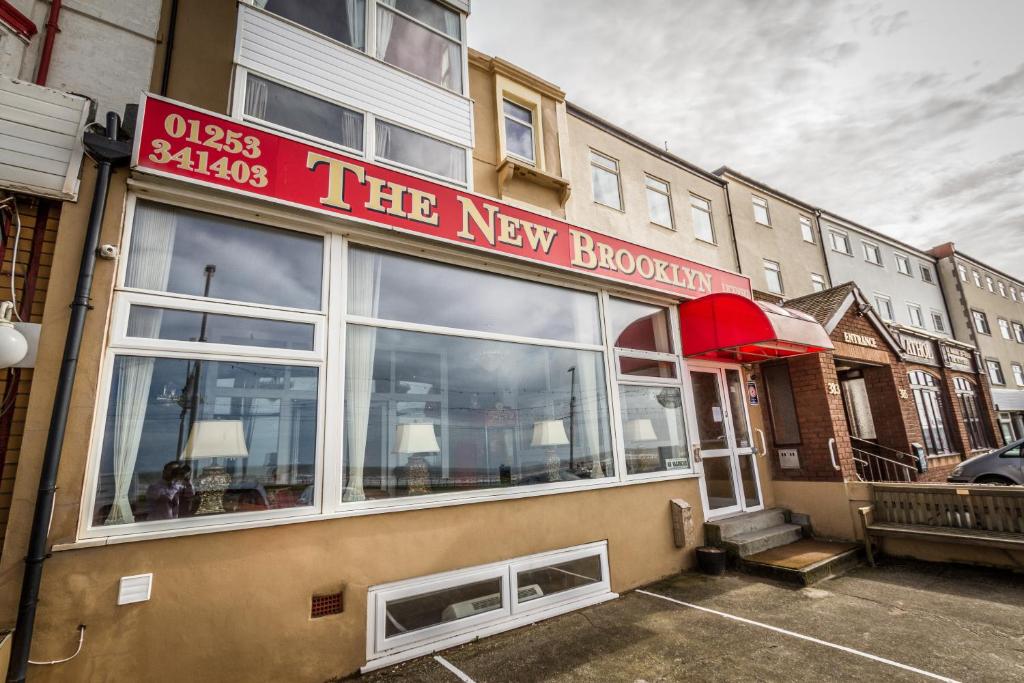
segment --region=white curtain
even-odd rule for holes
[[[373,370],[376,342],[376,328],[351,324],[347,329],[347,393],[345,403],[345,425],[347,445],[347,477],[343,494],[343,501],[356,501],[365,499],[363,478],[368,427],[373,388]],[[381,270],[381,256],[369,252],[351,251],[349,261],[349,284],[348,291],[349,313],[362,316],[375,317],[378,313]]]
[[[602,409],[607,417],[607,412],[606,390],[603,385],[599,385],[596,365],[600,356],[592,351],[578,351],[576,365],[577,392],[575,437],[578,445],[576,453],[590,456],[593,464],[592,477],[599,478],[607,475],[602,458],[601,449],[600,418]],[[577,339],[592,342],[598,338],[599,332],[596,296],[579,296],[574,303],[573,314]]]
[[[375,133],[376,143],[375,148],[377,157],[393,160],[392,139],[391,129],[382,122],[377,121],[375,127]]]
[[[460,93],[462,88],[461,79],[461,43],[449,43],[442,58],[442,85]],[[447,10],[444,15],[445,23],[445,32],[450,36],[460,36],[460,18],[458,14]]]
[[[345,10],[348,22],[349,32],[352,46],[360,50],[364,49],[365,39],[365,5],[363,0],[345,0]]]
[[[155,358],[123,356],[118,359],[116,383],[118,388],[115,404],[113,446],[114,501],[105,523],[109,525],[134,522],[129,496],[135,470],[149,396]],[[160,291],[167,287],[176,228],[177,214],[173,211],[139,203],[135,217],[126,280],[130,286]],[[154,308],[135,309],[128,326],[128,335],[138,337],[157,337],[160,330],[163,312]]]
[[[351,148],[361,150],[363,149],[362,128],[363,116],[345,109],[342,113],[342,144]]]
[[[247,82],[245,97],[245,114],[265,120],[268,101],[268,85],[266,81],[249,76]]]
[[[376,54],[379,59],[384,59],[390,44],[394,21],[394,14],[386,10],[378,10],[376,17]],[[378,5],[395,8],[396,0],[378,0]]]

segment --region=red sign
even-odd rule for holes
[[[363,161],[277,133],[147,94],[143,101],[133,161],[134,168],[342,217],[378,227],[391,228],[486,251],[654,289],[687,298],[715,292],[730,292],[750,297],[751,289],[747,278],[534,213],[484,197]]]

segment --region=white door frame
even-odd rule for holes
[[[749,446],[740,448],[737,445],[725,372],[731,370],[739,373],[741,384],[743,380],[742,368],[738,365],[699,360],[687,360],[685,367],[686,377],[686,385],[689,390],[690,420],[693,427],[694,443],[699,446],[700,442],[699,426],[696,414],[696,401],[689,372],[704,372],[716,376],[723,414],[727,443],[727,448],[701,452],[700,489],[706,519],[712,519],[741,512],[748,512],[764,509],[764,498],[756,458],[756,452],[753,446],[754,431],[750,421],[746,400],[742,400],[743,412],[742,418],[746,421]],[[736,505],[712,509],[709,502],[703,459],[708,458],[725,457],[730,459],[733,491],[737,501]],[[747,506],[741,477],[740,459],[748,457],[758,495],[758,505]]]

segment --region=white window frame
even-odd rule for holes
[[[1006,386],[1006,378],[1001,366],[1001,362],[997,359],[987,358],[985,360],[986,373],[988,376],[990,383],[997,386]],[[1003,380],[998,382],[994,376],[994,370],[997,370],[999,375]]]
[[[798,219],[801,231],[801,236],[804,242],[815,244],[816,242],[814,235],[813,223],[810,217],[800,214]]]
[[[957,268],[960,279],[963,283],[968,281],[968,276],[966,267],[962,264],[957,264]]]
[[[537,133],[534,122],[537,116],[537,112],[534,107],[511,97],[506,93],[502,93],[502,109],[501,113],[503,130],[505,138],[505,151],[507,155],[530,165],[537,166],[538,147],[537,142]],[[530,129],[532,158],[525,157],[510,150],[507,140],[508,136],[508,124],[509,120]],[[526,110],[530,116],[530,122],[528,123],[511,116],[504,111],[505,102]]]
[[[934,272],[930,265],[922,263],[918,263],[922,282],[929,284],[935,285],[936,281],[934,276]]]
[[[926,329],[924,320],[922,307],[918,304],[912,302],[908,302],[907,305],[908,316],[911,326],[921,329]],[[917,319],[915,321],[915,310]]]
[[[1010,294],[1012,301],[1017,302],[1017,291],[1015,287],[1014,286],[1010,286]]]
[[[692,219],[692,212],[696,211],[707,214],[711,230],[711,241],[698,236],[694,230],[694,238],[699,241],[709,244],[717,245],[717,232],[715,226],[712,208],[713,206],[712,201],[700,195],[691,192],[689,195],[689,203],[691,210],[691,221]],[[707,204],[706,208],[694,205],[694,200]]]
[[[1013,332],[1014,339],[1019,343],[1024,344],[1024,324],[1016,321],[1011,321],[1011,325]]]
[[[997,324],[999,328],[1001,337],[1005,340],[1014,341],[1014,335],[1011,326],[1010,321],[1001,317],[997,317]]]
[[[437,0],[429,1],[459,15],[460,33],[459,38],[455,38],[394,7],[382,3],[377,0],[366,0],[367,18],[365,23],[366,37],[366,55],[383,64],[400,72],[448,92],[468,97],[469,89],[467,23],[466,15]],[[379,8],[383,8],[447,40],[460,46],[460,56],[462,75],[460,86],[461,90],[453,90],[439,83],[413,73],[401,67],[386,61],[382,58],[377,56],[377,18]]]
[[[980,273],[976,270],[972,270],[972,274],[975,284],[979,288],[983,288],[982,280]]]
[[[674,222],[674,208],[671,193],[671,184],[667,181],[645,172],[644,176],[645,198],[646,200],[646,193],[653,192],[666,198],[668,203],[669,221],[668,225],[656,221],[653,216],[648,215],[650,222],[657,226],[672,230],[676,229]],[[651,186],[652,181],[658,184],[664,185],[664,190]],[[650,215],[650,209],[648,205],[648,212]]]
[[[593,148],[588,148],[588,168],[591,172],[591,182],[592,198],[594,203],[620,212],[624,212],[624,199],[622,189],[620,162],[616,159]],[[618,189],[618,206],[612,205],[599,200],[597,196],[593,182],[593,168],[595,167],[614,175]],[[595,163],[595,156],[610,163],[611,167],[599,163]]]
[[[769,280],[767,274],[770,271],[774,272],[778,275],[779,291],[776,291],[768,287],[768,291],[773,294],[781,295],[785,295],[785,286],[782,274],[781,264],[779,262],[768,259],[763,259],[763,271],[765,275],[766,287]],[[769,266],[774,264],[774,269]]]
[[[811,278],[812,288],[815,291],[823,291],[828,289],[827,282],[824,277],[824,276],[818,273],[813,273],[812,271],[810,278]],[[820,289],[815,288],[818,285],[820,285]]]
[[[997,285],[1001,297],[1005,298],[1007,297],[1006,287],[1003,281],[997,281]]]
[[[367,672],[486,636],[506,631],[547,618],[617,598],[611,590],[607,540],[503,561],[369,587],[367,595],[366,665],[360,671]],[[386,607],[389,601],[495,578],[502,579],[503,608],[436,625],[398,636],[384,637],[387,620]],[[518,602],[517,574],[522,571],[594,556],[599,557],[602,575],[601,581],[522,603]]]
[[[995,293],[994,285],[994,281],[992,277],[986,274],[985,279],[985,283],[987,288],[990,293]]]
[[[1024,366],[1017,362],[1012,362],[1011,364],[1012,372],[1016,385],[1024,387]]]
[[[876,243],[865,240],[861,240],[864,254],[864,260],[870,264],[884,268],[882,251],[879,245]],[[872,258],[871,253],[876,256],[877,260]]]
[[[344,154],[435,181],[448,186],[473,191],[473,181],[472,150],[450,139],[445,139],[418,129],[409,124],[356,107],[319,92],[314,92],[260,72],[236,65],[234,69],[230,114],[231,118],[255,127],[265,129],[281,136],[339,151]],[[296,130],[285,127],[245,114],[246,91],[249,73],[259,78],[274,82],[282,86],[363,115],[363,151],[358,150]],[[378,119],[383,122],[464,150],[466,177],[464,182],[384,158],[376,155],[376,123]]]
[[[585,280],[570,283],[557,274],[533,274],[527,280],[593,293],[599,297],[602,344],[583,344],[376,320],[375,325],[435,333],[599,351],[605,358],[605,387],[609,406],[608,417],[615,475],[600,479],[454,492],[372,501],[342,502],[343,420],[326,418],[343,414],[345,329],[348,322],[365,324],[367,320],[345,312],[348,248],[350,244],[523,279],[523,272],[512,263],[501,263],[487,257],[468,257],[443,247],[427,249],[417,243],[395,243],[375,229],[346,236],[335,232],[336,222],[329,217],[314,223],[305,215],[269,214],[243,199],[226,198],[213,203],[191,192],[168,189],[142,197],[145,201],[319,236],[325,239],[321,311],[295,309],[125,288],[127,252],[118,260],[109,342],[101,362],[76,540],[58,545],[60,549],[190,535],[416,509],[423,509],[618,487],[654,481],[700,478],[702,469],[692,456],[697,430],[688,403],[692,398],[686,359],[681,354],[678,311],[672,300],[652,293],[631,293],[625,298],[667,308],[674,352],[654,355],[676,362],[679,377],[673,380],[629,376],[640,383],[679,387],[683,403],[686,443],[691,452],[690,469],[627,475],[620,421],[617,356],[610,340],[605,305],[609,292],[603,284]],[[105,526],[92,526],[105,427],[116,355],[253,362],[318,367],[315,497],[313,506]],[[294,351],[287,356],[278,349],[241,349],[237,346],[168,341],[157,350],[152,340],[130,338],[112,331],[126,324],[130,302],[150,302],[157,299],[167,307],[208,310],[244,316],[259,313],[261,317],[302,322],[319,317],[314,352]],[[138,196],[130,191],[126,203],[122,244],[129,246]],[[630,350],[625,355],[644,355]]]
[[[937,332],[946,333],[945,316],[941,311],[932,308],[930,312],[931,316],[933,329]]]
[[[875,293],[875,303],[879,314],[883,320],[890,321],[894,321],[895,319],[894,310],[891,297],[879,293]],[[882,302],[886,303],[885,311],[882,310]]]
[[[848,232],[829,228],[829,235],[830,247],[833,252],[853,257],[852,243]],[[837,238],[840,238],[846,246],[845,250],[837,247]]]
[[[756,194],[752,194],[752,210],[755,222],[766,227],[772,227],[771,219],[771,215],[767,199]],[[754,207],[758,207],[763,208],[766,220],[762,221],[757,218],[757,213]]]
[[[992,335],[991,328],[987,315],[985,312],[978,309],[971,309],[971,316],[974,330],[978,333],[990,336]],[[984,330],[979,324],[979,322],[984,322]]]
[[[913,270],[911,260],[907,255],[898,252],[894,253],[894,258],[896,265],[896,269],[899,274],[913,278]],[[905,265],[905,270],[901,265],[901,264]]]

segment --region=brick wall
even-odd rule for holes
[[[18,195],[16,199],[21,222],[21,233],[15,258],[14,285],[18,298],[19,315],[26,322],[41,322],[60,212],[60,203]],[[27,404],[33,373],[33,369],[0,369],[0,454],[3,464],[0,480],[0,553],[5,536],[18,462]],[[1,249],[3,257],[0,269],[0,300],[9,300],[11,287],[11,262],[15,238],[15,227],[12,222],[8,227],[8,236]],[[34,278],[28,276],[32,270],[36,271]]]

